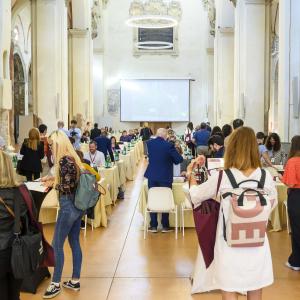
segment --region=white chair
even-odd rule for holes
[[[178,233],[178,222],[177,205],[175,204],[172,189],[165,187],[154,187],[149,189],[148,196],[147,206],[146,206],[144,214],[144,239],[146,239],[146,235],[148,232],[148,220],[147,215],[151,213],[174,213],[175,215],[175,239],[177,239]]]
[[[184,184],[182,187],[183,191],[185,195],[185,199],[184,200],[181,204],[181,215],[180,230],[182,230],[182,234],[184,238],[185,231],[185,227],[184,216],[185,211],[191,211],[193,210],[191,202],[191,198],[190,197],[188,184]]]
[[[282,211],[283,209],[282,214],[283,216],[284,212],[286,213],[287,225],[287,231],[289,235],[291,231],[289,222],[288,209],[287,200],[286,200],[283,202]]]
[[[87,222],[88,218],[87,219],[87,214],[85,214],[84,219],[85,224],[84,231],[84,237],[86,237],[87,226]],[[92,232],[94,229],[94,221],[95,220],[91,219],[90,218],[91,222]]]

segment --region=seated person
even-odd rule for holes
[[[184,158],[182,162],[180,164],[176,165],[174,163],[173,168],[173,176],[176,177],[185,177],[188,165],[189,165],[190,161],[190,160]],[[182,148],[179,141],[176,141],[174,145],[175,147],[175,148],[180,155],[184,155],[183,154]]]
[[[84,154],[83,156],[86,161],[87,159],[90,163],[91,167],[100,167],[105,165],[105,157],[103,153],[97,150],[97,143],[93,141],[89,143],[89,152],[85,153]]]
[[[89,143],[90,141],[90,135],[89,131],[84,131],[81,138],[81,143]]]
[[[109,139],[111,140],[111,145],[112,151],[114,151],[117,150],[115,151],[121,150],[119,145],[116,140],[115,136],[113,136]]]
[[[219,135],[214,135],[210,137],[208,143],[209,148],[211,151],[211,157],[214,158],[223,158],[224,156],[224,138]]]
[[[128,135],[127,136],[127,132],[125,129],[122,133],[121,137],[120,138],[120,142],[129,142],[129,138],[130,139]]]
[[[136,135],[135,135],[133,130],[131,128],[129,131],[128,138],[129,142],[130,142],[136,138]]]

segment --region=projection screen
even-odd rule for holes
[[[142,121],[163,122],[184,122],[189,121],[189,109],[190,87],[190,79],[125,79],[121,81],[121,113],[120,120],[125,122],[138,122]]]

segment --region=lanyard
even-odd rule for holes
[[[92,158],[90,151],[89,154],[91,160],[91,163],[94,164],[94,162],[97,156],[97,152],[96,150],[94,157]]]

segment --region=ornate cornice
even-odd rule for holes
[[[208,14],[208,17],[210,25],[210,34],[213,36],[215,36],[215,29],[216,13],[215,4],[214,0],[202,0],[205,10],[207,10]]]

